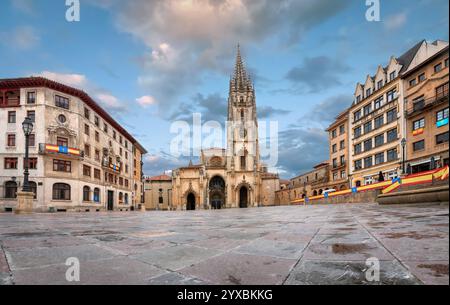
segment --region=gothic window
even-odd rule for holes
[[[247,157],[248,153],[249,152],[245,151],[244,155],[240,157],[240,160],[241,170],[245,170],[247,166]]]

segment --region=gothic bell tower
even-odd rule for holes
[[[260,155],[259,149],[258,128],[255,92],[253,83],[244,66],[239,45],[238,46],[234,74],[231,78],[230,83],[228,106],[227,150],[229,162],[235,171],[255,173],[259,168]]]

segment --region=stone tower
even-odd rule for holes
[[[233,171],[244,172],[251,172],[255,175],[259,168],[260,157],[259,152],[258,128],[255,92],[252,81],[245,68],[242,58],[239,45],[238,45],[234,74],[231,78],[230,83],[228,106],[227,150],[228,154],[228,163],[231,167]]]

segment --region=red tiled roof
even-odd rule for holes
[[[52,80],[42,77],[25,77],[27,78],[4,79],[0,79],[0,89],[10,89],[29,88],[44,87],[68,94],[72,96],[77,97],[83,101],[113,127],[120,133],[124,135],[131,143],[141,148],[143,148],[135,138],[130,134],[116,121],[96,102],[85,92],[79,89],[74,88]],[[144,153],[148,153],[147,152],[144,148]]]
[[[172,177],[171,177],[167,175],[161,175],[159,176],[151,177],[146,179],[146,180],[153,181],[172,181]]]

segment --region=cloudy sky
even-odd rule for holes
[[[81,0],[81,22],[67,23],[65,0],[1,0],[0,19],[0,78],[42,75],[85,90],[102,105],[150,151],[145,161],[146,175],[158,174],[189,162],[190,157],[174,158],[170,152],[170,127],[174,120],[190,119],[193,112],[202,113],[204,120],[225,121],[229,78],[233,69],[236,46],[239,42],[247,65],[255,82],[259,116],[261,120],[279,122],[279,162],[275,169],[284,177],[291,177],[328,158],[327,136],[324,130],[338,113],[351,103],[356,81],[364,82],[368,73],[374,74],[378,64],[386,64],[391,55],[398,56],[420,40],[448,39],[448,0],[381,0],[381,22],[368,22],[365,17],[367,7],[364,0]]]

